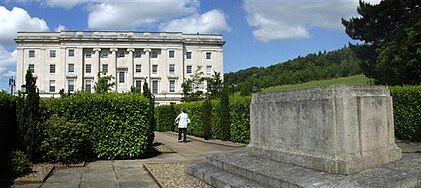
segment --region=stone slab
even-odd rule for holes
[[[244,151],[239,151],[230,153],[214,154],[207,157],[208,164],[200,164],[192,165],[187,169],[187,173],[191,174],[216,187],[225,187],[211,181],[222,181],[228,184],[232,182],[234,178],[225,178],[221,176],[237,176],[257,182],[265,187],[324,187],[328,188],[347,187],[397,188],[406,188],[421,187],[421,155],[417,154],[404,154],[401,160],[357,173],[352,175],[332,174],[320,171],[275,161],[267,159],[259,158]],[[236,183],[234,187],[243,187]]]

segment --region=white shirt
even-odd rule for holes
[[[183,112],[182,112],[177,116],[176,121],[178,121],[178,128],[187,128],[187,124],[190,123],[190,119],[189,119],[187,114]]]

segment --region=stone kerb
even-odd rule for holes
[[[401,159],[402,151],[395,145],[392,100],[388,88],[384,86],[358,86],[336,85],[326,87],[275,93],[259,94],[254,95],[250,108],[251,140],[249,147],[250,153],[257,156],[271,159],[277,161],[332,173],[347,174],[352,174],[383,164]]]

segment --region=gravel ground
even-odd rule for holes
[[[211,188],[211,186],[205,183],[194,177],[189,175],[185,172],[186,164],[184,163],[145,163],[147,164],[143,164],[148,167],[151,171],[155,177],[164,187],[165,188],[193,188],[191,187],[198,188]]]
[[[22,177],[15,179],[15,181],[42,181],[44,177],[48,174],[53,167],[55,165],[48,163],[39,163],[35,164],[31,167],[32,171],[32,172]]]

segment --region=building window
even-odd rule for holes
[[[74,73],[74,64],[68,64],[68,72],[70,73]]]
[[[74,87],[75,81],[73,80],[68,80],[68,92],[74,92]]]
[[[49,83],[49,91],[50,93],[54,93],[55,91],[55,80],[50,80]]]
[[[174,91],[175,93],[175,80],[169,80],[169,92],[173,93]]]
[[[192,59],[192,52],[186,52],[186,59]]]
[[[158,80],[152,80],[152,92],[153,94],[157,94],[158,92]]]
[[[136,64],[136,71],[135,69],[136,73],[141,73],[141,65],[140,64]]]
[[[120,58],[124,58],[125,56],[125,52],[121,50],[117,51],[117,57]]]
[[[50,50],[50,58],[55,58],[56,56],[56,50]]]
[[[124,71],[120,71],[119,74],[119,83],[124,83],[125,81],[125,72]]]
[[[158,58],[158,50],[152,50],[151,53],[151,58]]]
[[[141,92],[142,85],[141,84],[141,80],[135,80],[135,87],[137,92]]]
[[[92,51],[88,50],[87,52],[86,50],[85,57],[87,58],[91,58],[92,56]]]
[[[56,73],[56,68],[55,64],[50,64],[50,73]]]
[[[108,64],[103,64],[102,67],[102,72],[104,75],[108,73]]]
[[[74,53],[75,53],[74,49],[69,49],[69,51],[67,52],[69,52],[68,56],[70,57],[74,57]]]
[[[109,52],[107,50],[103,50],[102,52],[101,50],[101,58],[108,58],[108,56]]]
[[[171,50],[170,52],[169,50],[169,58],[174,58],[175,56],[175,51]]]
[[[169,72],[170,74],[174,74],[175,72],[175,64],[169,64]]]
[[[29,64],[29,71],[30,69],[31,73],[34,73],[35,72],[35,68],[34,64]]]
[[[152,74],[157,74],[158,70],[158,65],[152,65]]]
[[[90,80],[85,80],[85,91],[89,93],[93,92],[92,91],[92,80],[88,79]]]
[[[134,58],[141,58],[142,51],[141,50],[138,50],[134,51]]]
[[[85,69],[86,74],[87,73],[91,73],[92,66],[93,65],[89,64],[84,65],[86,66]]]
[[[186,70],[187,75],[188,74],[192,74],[192,65],[187,65]]]
[[[29,50],[29,58],[34,58],[35,56],[35,51],[33,50]]]
[[[211,75],[212,73],[212,65],[207,65],[206,68],[206,73],[207,75]]]
[[[206,52],[206,59],[211,59],[211,52]]]

